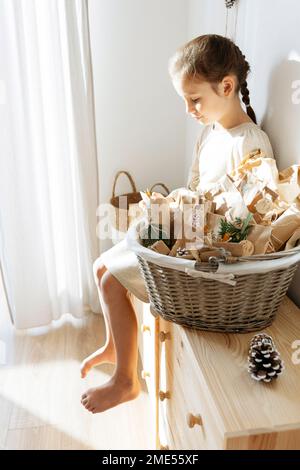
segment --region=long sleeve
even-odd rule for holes
[[[247,154],[252,151],[260,148],[269,159],[274,159],[272,147],[268,136],[259,126],[252,122],[247,122],[230,129],[224,129],[220,124],[206,125],[197,140],[194,148],[192,165],[190,169],[187,185],[188,189],[193,191],[202,190],[210,190],[224,175],[229,174],[236,169]]]
[[[267,156],[265,157],[274,158],[273,150],[268,136],[262,129],[258,128],[249,128],[245,134],[242,138],[236,138],[236,151],[235,156],[239,161],[235,162],[235,165],[238,165],[245,156],[252,151],[260,148]]]
[[[202,126],[199,133],[194,147],[192,159],[192,164],[190,168],[189,173],[187,184],[187,188],[193,191],[199,190],[200,176],[200,162],[199,160],[202,149],[209,134],[211,130],[212,124]]]
[[[199,170],[199,156],[200,138],[198,138],[194,147],[192,161],[192,165],[189,171],[189,174],[187,184],[187,188],[193,191],[196,191],[196,189],[199,183],[199,175],[200,177]]]

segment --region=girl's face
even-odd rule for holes
[[[173,85],[177,92],[184,100],[186,107],[186,112],[203,124],[209,124],[215,121],[219,121],[225,114],[228,106],[229,98],[234,94],[234,81],[231,76],[226,77],[219,83],[217,89],[218,93],[217,95],[209,82],[196,80],[183,80],[177,78],[173,80]]]

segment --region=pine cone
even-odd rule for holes
[[[277,376],[281,374],[284,369],[284,364],[280,357],[280,355],[276,349],[273,340],[269,335],[263,334],[257,334],[251,339],[248,360],[248,371],[251,375],[252,378],[258,381],[270,382],[272,380],[277,378]]]

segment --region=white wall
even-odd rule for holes
[[[168,76],[167,61],[176,48],[186,41],[188,7],[183,0],[89,0],[89,11],[96,112],[96,127],[100,175],[100,202],[107,202],[111,196],[114,175],[121,169],[128,170],[134,178],[139,190],[151,186],[154,182],[163,181],[172,189],[184,185],[185,145],[186,136],[185,129],[186,116],[183,102],[176,93]],[[129,183],[124,176],[117,188],[117,194],[130,191]],[[108,240],[101,244],[101,252],[112,245]]]

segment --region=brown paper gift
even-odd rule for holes
[[[146,215],[149,223],[156,225],[161,225],[163,230],[166,232],[167,236],[173,238],[173,217],[172,210],[170,202],[173,200],[169,198],[169,194],[164,195],[161,193],[152,191],[154,187],[159,185],[163,187],[168,194],[169,190],[167,186],[162,183],[155,183],[148,192],[141,192],[142,200],[139,205],[142,210]]]
[[[249,256],[253,254],[254,250],[254,244],[249,240],[243,240],[238,243],[228,242],[213,242],[213,247],[219,248],[223,248],[226,250],[230,251],[233,256]]]
[[[221,220],[225,220],[225,217],[219,214],[215,214],[210,212],[208,212],[207,217],[207,224],[209,232],[212,234],[213,238],[217,239],[219,235]]]
[[[254,246],[254,253],[252,254],[265,254],[267,250],[271,237],[272,229],[271,225],[267,226],[256,224],[258,225],[253,225],[250,227],[247,239],[248,240],[252,242]]]
[[[219,257],[220,255],[220,251],[218,250],[205,250],[207,251],[200,252],[199,257],[200,255],[200,260],[203,262],[208,262],[210,257]]]
[[[167,255],[170,253],[170,249],[168,247],[164,242],[163,240],[157,240],[150,248],[150,249],[158,253],[162,254]]]
[[[292,166],[284,170],[279,173],[279,178],[278,191],[281,198],[282,199],[289,203],[293,203],[298,196],[299,198],[300,192],[300,165],[292,165]]]
[[[183,248],[185,245],[185,243],[183,239],[178,239],[174,244],[169,253],[169,256],[176,256],[177,250],[179,248]]]
[[[219,184],[223,192],[217,195],[212,199],[215,204],[215,212],[216,214],[225,216],[228,221],[234,222],[236,217],[246,218],[249,212],[247,207],[240,192],[236,187],[232,178],[228,175],[222,179]]]
[[[201,203],[199,194],[184,188],[179,188],[178,192],[173,191],[171,194],[173,200],[169,200],[169,206],[172,213],[171,221],[173,221],[174,233],[174,238],[191,242],[203,239],[203,233],[204,229],[206,212],[212,207],[212,202],[208,201]]]
[[[272,225],[272,231],[271,240],[274,246],[275,251],[279,251],[285,243],[292,236],[296,229],[300,228],[300,212],[298,208],[294,205],[293,205],[283,213]]]
[[[300,244],[300,228],[298,228],[293,234],[289,240],[287,242],[285,248],[285,250],[288,250],[297,246]]]
[[[275,221],[278,217],[286,208],[280,207],[281,203],[278,193],[266,186],[258,191],[253,199],[250,204],[247,205],[249,211],[253,213],[253,217],[256,223],[263,225],[269,225],[273,221]]]

